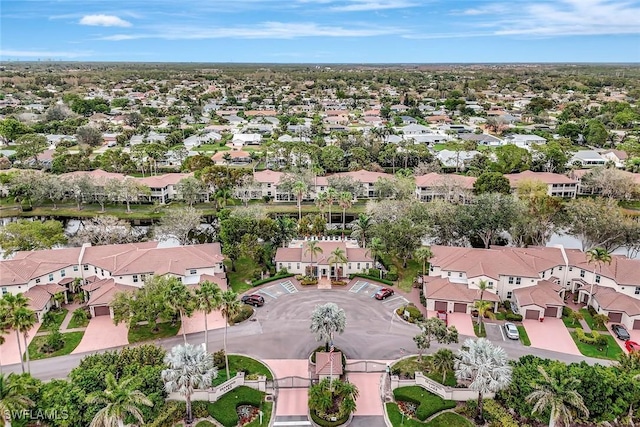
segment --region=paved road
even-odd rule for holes
[[[319,345],[309,331],[309,320],[315,305],[326,302],[335,302],[347,312],[347,327],[344,333],[335,337],[335,345],[343,350],[350,359],[392,360],[417,351],[412,339],[417,332],[417,327],[398,320],[384,304],[366,295],[356,294],[342,290],[309,290],[280,296],[276,299],[266,297],[266,306],[259,308],[253,320],[228,328],[228,352],[243,353],[262,359],[302,359],[308,357],[311,351]],[[32,375],[41,379],[64,378],[88,353],[31,361]],[[559,360],[567,363],[585,361],[591,364],[598,363],[605,365],[605,361],[522,346],[519,342],[503,341],[498,342],[513,360],[528,354]],[[223,328],[209,332],[209,348],[214,351],[222,348]],[[178,336],[156,342],[167,349],[182,342],[182,337]],[[188,334],[188,341],[194,345],[204,342],[204,333]],[[443,346],[433,343],[431,351],[446,347],[456,350],[461,344]],[[20,364],[5,366],[5,372],[20,372]]]

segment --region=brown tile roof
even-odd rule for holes
[[[448,180],[465,189],[473,189],[473,185],[478,178],[453,174],[445,174],[429,173],[424,175],[418,176],[415,179],[417,187],[422,187],[429,188],[442,186],[448,184]]]
[[[202,274],[200,277],[200,281],[198,285],[193,285],[193,288],[199,288],[199,284],[205,281],[209,281],[210,282],[218,285],[222,290],[226,290],[228,287],[228,282],[226,274],[216,275]]]
[[[513,291],[520,307],[524,307],[530,305],[534,305],[545,308],[549,306],[564,306],[564,302],[558,293],[561,288],[559,285],[546,280],[540,280],[537,285],[518,288]]]
[[[640,259],[630,259],[621,255],[612,255],[612,259],[610,264],[604,264],[597,269],[597,274],[615,280],[617,284],[624,286],[640,286],[640,275],[637,273],[640,272]],[[594,271],[595,265],[587,263],[586,254],[577,249],[565,249],[569,261],[569,265],[588,271]]]
[[[339,351],[333,351],[333,365],[331,362],[330,357],[330,353],[326,352],[316,352],[316,362],[315,371],[316,375],[342,375],[343,371],[342,360],[342,353]]]
[[[347,248],[344,242],[332,241],[318,241],[318,247],[322,248],[322,253],[316,255],[312,258],[314,263],[327,263],[333,251],[338,248],[343,250],[349,262],[373,262],[373,259],[367,249],[359,248]],[[295,248],[278,248],[275,258],[276,262],[311,262],[311,253],[306,251],[307,246],[305,242],[303,246]]]
[[[512,188],[516,188],[520,181],[527,180],[532,180],[541,181],[547,184],[577,184],[577,182],[565,175],[546,172],[533,172],[528,170],[523,172],[511,174],[505,174],[504,177],[508,179]]]
[[[137,178],[138,183],[147,186],[151,188],[162,188],[166,187],[170,185],[175,185],[183,179],[195,175],[192,173],[170,173],[156,176],[152,176],[143,178]]]
[[[100,288],[92,292],[89,300],[86,305],[93,306],[99,306],[110,305],[114,298],[117,292],[132,292],[140,288],[133,286],[129,286],[116,283],[111,279]]]
[[[432,276],[424,276],[424,295],[428,299],[459,302],[472,303],[480,298],[480,289],[470,289],[466,284],[451,283],[448,278]],[[491,291],[485,291],[483,295],[483,300],[495,302],[499,302],[498,296]]]
[[[64,292],[66,289],[56,284],[51,283],[44,285],[39,285],[35,286],[24,292],[24,296],[29,299],[29,308],[35,311],[39,311],[43,310],[51,299],[52,295],[57,293]]]
[[[279,184],[282,179],[285,175],[285,173],[277,171],[270,170],[266,169],[268,170],[254,172],[253,176],[255,181],[260,183],[264,183]]]
[[[598,302],[599,306],[608,311],[623,312],[630,316],[640,315],[640,300],[634,298],[628,295],[618,292],[613,288],[596,285],[594,285],[594,299]]]
[[[388,179],[393,178],[393,175],[385,173],[368,171],[364,170],[357,170],[359,171],[354,171],[335,174],[331,176],[343,177],[347,176],[353,178],[353,179],[362,183],[376,183],[380,178],[384,178]]]

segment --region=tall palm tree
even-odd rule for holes
[[[205,326],[205,348],[207,352],[209,351],[208,338],[208,322],[207,317],[212,311],[220,309],[222,291],[217,284],[205,280],[205,281],[201,283],[199,289],[195,289],[195,308],[205,314],[204,318]]]
[[[176,277],[171,277],[170,280],[169,286],[166,293],[166,300],[167,306],[179,314],[182,328],[184,343],[187,344],[186,333],[184,322],[185,315],[190,317],[193,312],[194,307],[193,304],[193,296],[186,286]]]
[[[414,255],[416,259],[422,263],[422,266],[423,276],[426,276],[426,265],[429,260],[433,257],[433,254],[430,248],[426,246],[421,246],[416,250]]]
[[[30,373],[30,357],[28,349],[28,333],[37,322],[37,318],[35,312],[28,308],[22,307],[15,311],[12,318],[13,322],[12,326],[16,331],[21,333],[24,339],[27,373]]]
[[[86,400],[86,404],[93,404],[104,405],[104,407],[98,411],[91,422],[89,427],[125,427],[124,419],[129,415],[135,418],[141,425],[145,422],[141,411],[139,407],[142,405],[147,406],[153,406],[153,402],[139,390],[133,390],[131,384],[134,379],[133,377],[123,380],[117,381],[111,372],[107,372],[105,379],[107,388],[103,391],[91,393]]]
[[[231,154],[228,151],[224,153],[222,157],[226,166],[227,176],[229,176],[229,166],[231,162],[232,158]]]
[[[320,211],[323,216],[326,208],[327,208],[328,204],[328,199],[327,192],[324,191],[317,194],[315,202],[317,207]]]
[[[312,268],[312,275],[315,277],[317,273],[317,266],[315,270],[313,268],[313,260],[314,256],[318,255],[322,253],[323,253],[323,249],[319,246],[317,241],[307,241],[306,247],[304,252],[305,254],[309,253],[310,255],[310,260]]]
[[[486,280],[482,279],[479,281],[478,288],[480,291],[480,301],[483,301],[484,292],[487,288],[488,290],[488,283]]]
[[[232,198],[232,194],[230,189],[228,188],[218,188],[220,189],[216,190],[213,197],[214,197],[215,204],[217,209],[220,208],[224,208],[227,204],[228,201]]]
[[[296,235],[296,231],[297,225],[294,219],[286,216],[279,216],[275,222],[276,227],[276,231],[274,235],[274,242],[276,246],[282,243],[282,248],[286,247],[290,240]]]
[[[561,423],[565,426],[569,426],[573,424],[574,418],[573,414],[574,410],[579,413],[583,414],[585,418],[589,416],[589,410],[585,405],[582,397],[576,390],[581,381],[574,377],[562,377],[553,371],[551,376],[542,366],[538,366],[538,369],[543,379],[533,385],[535,390],[526,397],[527,402],[534,405],[532,414],[545,412],[546,410],[550,410],[549,427],[554,427],[557,422]]]
[[[433,354],[431,359],[431,363],[433,370],[437,373],[442,373],[442,383],[444,384],[446,378],[446,374],[454,369],[455,365],[455,357],[452,351],[443,347]]]
[[[31,407],[34,406],[34,402],[26,395],[36,391],[36,387],[32,385],[24,384],[20,381],[16,381],[19,377],[11,372],[9,375],[0,374],[0,425],[7,427],[11,427],[12,414],[18,413]]]
[[[331,228],[332,218],[332,207],[334,203],[338,200],[339,194],[334,188],[330,187],[329,187],[326,192],[326,204],[328,208],[328,218],[329,228]]]
[[[374,264],[378,263],[377,262],[378,257],[384,252],[385,248],[384,244],[380,238],[376,237],[375,237],[373,238],[372,238],[369,250],[374,260]]]
[[[510,384],[511,380],[512,369],[508,362],[506,353],[502,347],[495,346],[489,341],[483,338],[476,339],[478,340],[467,339],[458,353],[455,363],[455,372],[456,378],[462,381],[471,381],[469,388],[478,392],[478,397],[476,417],[478,424],[483,423],[483,395],[490,392],[497,392],[505,388]]]
[[[229,367],[227,349],[227,335],[228,325],[231,319],[237,315],[241,308],[241,303],[238,298],[238,294],[232,290],[229,289],[221,293],[220,309],[222,314],[225,319],[225,327],[223,344],[225,356],[225,364],[227,379],[230,379]]]
[[[298,213],[299,215],[298,220],[302,219],[301,218],[301,206],[302,200],[308,189],[307,185],[305,182],[301,181],[296,181],[293,185],[292,190],[296,197],[297,201]]]
[[[373,226],[373,221],[371,217],[365,214],[360,213],[357,219],[353,224],[351,236],[355,238],[361,242],[363,248],[367,248],[366,247],[367,238],[370,233]]]
[[[593,279],[591,283],[589,297],[587,305],[591,305],[593,296],[593,289],[596,277],[597,270],[601,271],[603,264],[610,264],[612,260],[611,254],[607,250],[603,248],[593,248],[586,252],[587,262],[594,265]]]
[[[342,192],[339,194],[339,198],[338,202],[339,206],[343,209],[342,216],[342,229],[345,230],[346,224],[345,225],[346,209],[350,209],[353,204],[353,197],[352,193],[348,192]]]
[[[346,326],[346,315],[344,310],[334,303],[328,303],[317,306],[312,313],[310,329],[315,335],[317,341],[325,341],[325,351],[329,351],[329,345],[333,338],[334,333],[343,333]]]
[[[342,265],[348,261],[345,251],[341,248],[337,247],[334,251],[332,251],[330,256],[328,260],[331,267],[338,264]],[[335,272],[336,280],[338,279],[338,268],[335,268]]]
[[[174,346],[165,357],[165,362],[169,367],[161,372],[161,377],[165,384],[165,389],[168,393],[177,392],[185,397],[186,405],[186,420],[189,425],[193,421],[192,412],[191,397],[195,389],[205,389],[210,387],[213,379],[216,378],[218,373],[215,367],[212,355],[200,346],[193,346],[189,344]]]
[[[481,333],[484,329],[483,322],[484,317],[488,317],[491,319],[495,319],[495,315],[493,311],[494,305],[491,301],[476,300],[474,304],[475,309],[478,311],[478,324],[479,330]]]

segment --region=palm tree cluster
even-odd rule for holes
[[[93,405],[99,405],[103,406],[95,415],[89,427],[124,427],[126,418],[131,417],[141,424],[144,424],[144,418],[139,406],[153,406],[152,401],[140,391],[135,389],[132,384],[134,377],[122,380],[118,382],[112,373],[108,372],[105,377],[107,388],[103,391],[96,392],[87,396],[86,403]]]
[[[30,361],[28,349],[28,333],[37,322],[35,312],[29,308],[29,300],[22,294],[16,294],[6,293],[0,300],[0,338],[0,345],[4,340],[3,334],[9,330],[15,330],[19,353],[22,357],[23,353],[21,339],[24,344],[24,348],[26,359],[26,372],[30,372]],[[22,372],[25,373],[25,363],[20,356]]]
[[[308,392],[308,405],[310,410],[315,412],[318,417],[329,420],[332,416],[340,419],[345,418],[356,410],[356,400],[359,395],[359,390],[354,384],[336,379],[325,378],[318,383],[311,386]]]

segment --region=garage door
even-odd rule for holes
[[[622,318],[622,313],[616,312],[609,312],[608,316],[610,320],[610,322],[615,323],[620,323]]]
[[[635,329],[640,329],[640,320],[634,320],[633,327],[632,329],[637,330]]]
[[[96,306],[94,309],[95,316],[97,316],[110,315],[110,311],[108,306]]]
[[[547,317],[557,317],[557,315],[558,307],[549,307],[545,309],[544,316]]]
[[[461,303],[454,303],[454,309],[453,311],[457,313],[466,313],[467,309],[467,304]]]
[[[438,311],[447,311],[447,302],[443,301],[436,301],[435,304],[435,310]]]
[[[533,319],[537,320],[539,317],[539,311],[537,310],[526,310],[525,317],[527,319]]]

